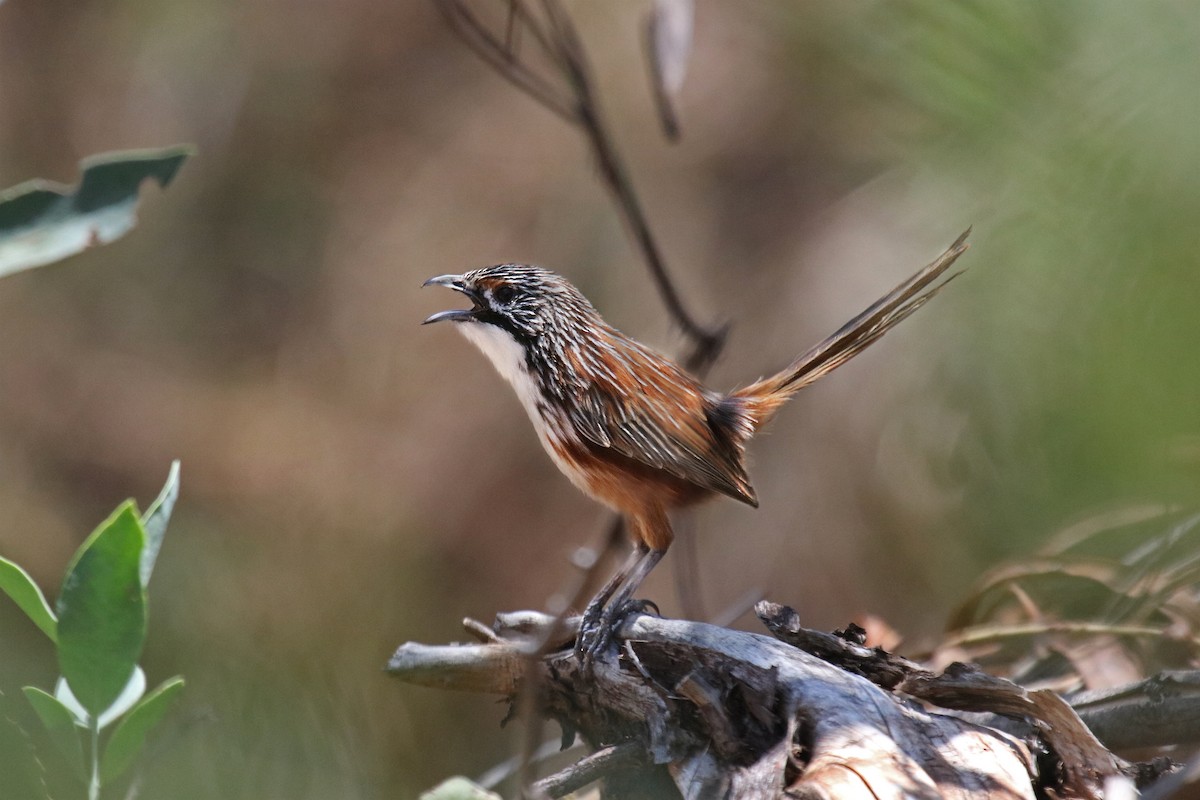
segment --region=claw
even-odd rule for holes
[[[585,671],[590,672],[594,664],[609,648],[612,642],[613,629],[610,625],[602,624],[590,631],[587,637],[582,641],[581,665]]]
[[[612,633],[612,622],[604,605],[592,602],[584,612],[574,648],[576,657],[585,671],[590,671],[597,656],[602,653],[611,641]]]
[[[610,648],[616,631],[630,614],[649,613],[652,608],[654,615],[659,615],[658,606],[651,600],[630,599],[623,602],[616,602],[593,608],[592,604],[584,611],[575,645],[575,654],[585,672],[590,671],[596,660]]]
[[[656,603],[649,599],[631,599],[625,605],[624,609],[618,614],[618,618],[622,620],[626,617],[634,613],[645,614],[651,613],[655,616],[661,616],[660,610]]]

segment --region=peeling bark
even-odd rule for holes
[[[1165,768],[1139,769],[1114,756],[1087,729],[1064,700],[1048,692],[1032,692],[963,664],[936,675],[915,663],[861,644],[851,632],[840,636],[802,629],[790,608],[760,602],[757,611],[775,637],[637,613],[624,620],[613,647],[585,672],[566,642],[537,660],[530,657],[545,632],[557,629],[554,618],[529,611],[499,616],[489,643],[463,646],[401,645],[388,665],[389,671],[406,682],[516,697],[523,686],[535,686],[543,714],[560,722],[569,741],[577,731],[595,755],[535,785],[537,790],[553,798],[579,788],[581,781],[602,780],[604,798],[888,798],[1033,798],[1039,796],[1100,798],[1105,779],[1119,774],[1151,779]],[[994,714],[1022,720],[1013,733],[974,720],[999,720]],[[994,715],[971,715],[930,710],[932,705]],[[557,627],[573,632],[574,620]]]

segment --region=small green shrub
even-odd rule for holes
[[[52,693],[30,685],[22,690],[73,774],[87,785],[89,800],[97,800],[102,786],[114,780],[134,762],[149,733],[170,707],[185,683],[180,676],[169,679],[148,694],[145,674],[137,663],[145,641],[147,622],[147,587],[179,490],[179,461],[175,461],[159,496],[144,514],[138,514],[134,500],[126,501],[86,539],[69,563],[54,610],[26,571],[8,559],[0,558],[0,586],[56,646],[61,673]]]

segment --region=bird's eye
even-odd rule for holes
[[[516,291],[511,285],[503,284],[494,289],[493,293],[493,297],[498,303],[507,304],[515,298]]]

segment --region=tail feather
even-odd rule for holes
[[[731,393],[730,397],[738,399],[756,429],[769,420],[783,403],[799,390],[815,382],[861,352],[918,309],[962,272],[952,273],[941,282],[937,282],[961,254],[968,249],[967,238],[971,231],[969,227],[943,254],[848,322],[835,332],[800,356],[782,371]]]

